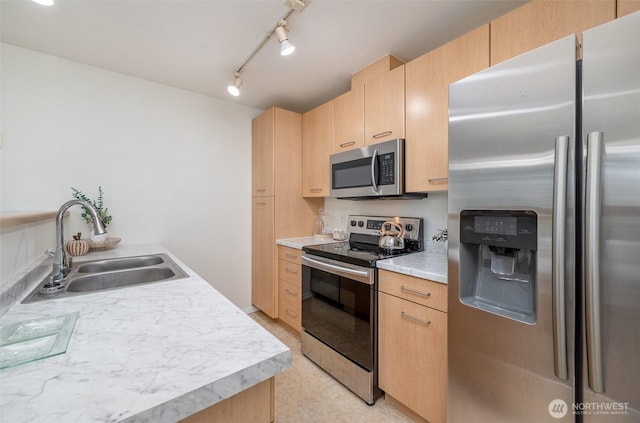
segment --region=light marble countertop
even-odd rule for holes
[[[292,238],[280,239],[276,240],[276,244],[285,246],[301,250],[304,246],[323,244],[339,242],[341,241],[334,240],[330,237],[324,238],[318,238],[311,236],[306,237]]]
[[[378,268],[392,271],[433,281],[447,284],[447,254],[443,252],[428,252],[426,251],[417,253],[405,255],[393,258],[377,261],[376,265]]]
[[[188,273],[189,278],[135,286],[97,293],[27,304],[14,304],[0,319],[0,325],[47,316],[54,316],[79,311],[79,316],[66,353],[11,368],[0,369],[0,421],[8,422],[174,422],[212,405],[271,377],[288,368],[291,362],[291,352],[288,348],[159,244],[123,246],[77,258],[75,262],[104,258],[167,253]],[[22,298],[38,283],[32,283]]]

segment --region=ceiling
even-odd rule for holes
[[[290,56],[280,56],[276,36],[272,37],[247,65],[240,76],[243,82],[240,97],[231,97],[225,88],[233,81],[233,73],[289,9],[281,0],[59,0],[51,7],[40,6],[28,0],[0,0],[0,22],[2,42],[168,85],[262,109],[275,106],[302,113],[349,90],[351,74],[389,53],[404,61],[409,61],[525,3],[517,0],[311,0],[299,14],[295,12],[288,20],[289,39],[298,49]]]

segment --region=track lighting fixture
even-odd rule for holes
[[[295,46],[289,42],[288,37],[286,33],[286,21],[281,20],[278,25],[275,31],[279,41],[280,45],[280,53],[283,57],[289,55],[294,52]]]
[[[305,7],[311,0],[285,0],[284,3],[289,8],[288,12],[284,15],[265,37],[257,47],[250,53],[248,57],[238,69],[234,73],[234,82],[227,87],[229,93],[234,96],[239,96],[240,93],[239,88],[242,83],[240,78],[240,74],[244,68],[248,63],[266,43],[271,38],[274,33],[277,35],[280,46],[280,53],[282,56],[286,56],[292,53],[296,49],[288,40],[286,25],[287,24],[286,20],[295,12],[299,12],[303,11]]]
[[[240,92],[239,89],[242,83],[242,80],[238,77],[240,76],[239,72],[235,72],[234,75],[234,80],[233,84],[229,85],[227,88],[229,93],[234,96],[239,96]]]

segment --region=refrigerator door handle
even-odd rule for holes
[[[588,381],[589,386],[595,393],[604,393],[602,349],[601,341],[600,290],[600,240],[601,168],[602,145],[604,135],[602,131],[589,133],[587,139],[587,152],[585,206],[585,304],[587,355]]]
[[[558,136],[556,139],[555,154],[554,183],[553,195],[554,195],[552,231],[552,309],[553,331],[554,361],[554,371],[557,378],[568,381],[567,343],[565,297],[565,281],[564,277],[565,265],[565,242],[566,198],[568,163],[569,136]]]

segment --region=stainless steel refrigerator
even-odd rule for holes
[[[599,423],[640,422],[640,11],[584,32],[581,61],[576,58],[577,37],[570,36],[494,66],[449,86],[449,183],[448,206],[449,256],[448,359],[448,421],[457,423],[572,422]]]

